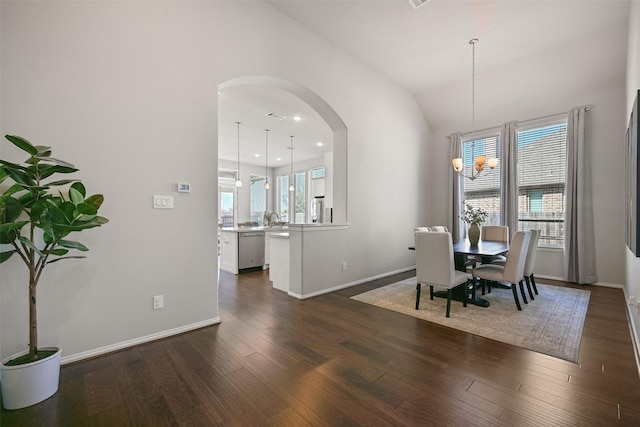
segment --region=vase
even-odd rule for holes
[[[12,366],[7,366],[6,362],[20,356],[25,354],[25,352],[14,355],[4,360],[1,368],[2,378],[1,382],[2,394],[2,399],[4,408],[9,410],[18,409],[33,405],[47,399],[58,391],[61,356],[61,348],[41,348],[40,351],[55,350],[53,354],[44,359],[24,364]]]
[[[480,229],[478,225],[479,224],[473,224],[473,223],[469,226],[468,233],[468,238],[472,246],[477,246],[480,239]]]

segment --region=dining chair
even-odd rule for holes
[[[531,229],[531,237],[524,269],[524,278],[527,285],[528,291],[533,301],[533,293],[532,295],[531,286],[537,296],[538,292],[536,285],[534,275],[534,271],[536,259],[537,250],[539,238],[541,231],[538,229]]]
[[[506,282],[510,283],[516,305],[518,310],[522,310],[519,300],[517,288],[519,285],[524,304],[528,302],[525,295],[523,283],[524,271],[531,234],[531,231],[519,231],[514,234],[504,266],[493,263],[485,264],[476,267],[473,272],[473,276],[487,283],[490,290],[490,284],[492,281],[499,282]]]
[[[430,289],[430,299],[433,300],[434,294],[434,287],[447,289],[447,296],[446,317],[450,317],[450,310],[453,288],[460,286],[465,286],[463,301],[463,307],[467,306],[467,291],[466,286],[469,277],[466,272],[455,270],[453,247],[451,234],[447,232],[416,232],[415,237],[416,275],[417,279],[416,292],[416,307],[418,311],[422,284],[428,285]]]
[[[523,275],[531,301],[534,300],[534,293],[538,296],[538,291],[535,283],[534,270],[538,243],[540,234],[540,230],[536,229],[531,229],[531,236],[527,251],[527,255]],[[494,261],[495,264],[504,265],[504,261]]]
[[[487,226],[482,226],[481,233],[481,240],[486,241],[497,241],[504,242],[508,243],[509,239],[509,227],[507,226],[485,225]],[[492,262],[497,260],[506,261],[506,257],[502,255],[496,255],[488,262]]]

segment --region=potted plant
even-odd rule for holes
[[[6,135],[6,139],[28,155],[27,159],[19,164],[0,159],[0,258],[0,263],[4,263],[15,255],[26,267],[28,273],[29,329],[29,350],[3,360],[1,378],[3,404],[6,409],[16,409],[32,405],[46,399],[58,390],[61,348],[38,348],[37,310],[37,287],[46,266],[61,260],[85,257],[80,255],[68,255],[72,251],[88,251],[87,247],[81,243],[67,238],[70,234],[105,224],[109,220],[97,215],[104,198],[99,194],[87,196],[84,185],[76,178],[56,179],[57,174],[67,175],[79,171],[72,165],[51,156],[51,147],[35,146],[22,137]]]
[[[486,211],[481,208],[474,208],[465,201],[463,202],[464,208],[462,218],[463,222],[470,224],[468,231],[468,237],[471,245],[477,245],[479,241],[480,237],[480,233],[479,224],[481,224],[487,219],[488,215]]]

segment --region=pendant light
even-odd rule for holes
[[[290,136],[290,141],[291,139],[290,146],[290,179],[289,192],[294,192],[295,190],[294,183],[293,185],[294,180],[293,171],[293,140],[294,136]]]
[[[243,184],[240,177],[240,132],[239,130],[241,122],[236,122],[237,128],[237,177],[236,184],[235,182],[236,187],[241,187],[244,185]]]
[[[464,175],[462,172],[464,168],[464,162],[462,158],[456,158],[452,159],[453,168],[456,173],[473,181],[479,177],[484,170],[486,163],[489,167],[489,174],[498,164],[499,160],[495,158],[486,159],[486,155],[475,156],[475,46],[478,41],[478,38],[474,38],[469,41],[469,43],[472,47],[472,130],[471,153],[471,158],[474,159],[475,164],[471,169],[471,175]]]
[[[269,190],[270,186],[268,180],[268,167],[267,163],[268,159],[268,134],[269,130],[265,128],[265,179],[264,188],[265,190]]]

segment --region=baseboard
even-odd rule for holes
[[[61,360],[61,365],[95,357],[126,348],[175,335],[219,323],[222,322],[218,316],[207,320],[164,331],[106,346],[84,352],[62,357]]]
[[[298,299],[305,299],[310,298],[329,293],[376,280],[386,277],[405,272],[415,270],[416,266],[412,266],[400,269],[365,278],[339,285],[329,288],[302,295],[288,291],[288,295],[294,297]]]
[[[623,295],[624,295],[627,319],[629,326],[632,343],[634,350],[634,356],[635,356],[638,374],[640,375],[640,346],[639,348],[640,341],[637,328],[633,320],[633,308],[629,303],[628,305],[629,297],[627,294],[626,289],[623,288]]]
[[[613,288],[624,289],[624,286],[621,284],[610,283],[604,282],[598,282],[594,283],[587,286],[597,286]],[[545,279],[564,282],[564,278],[560,277],[543,275],[535,274],[535,278],[538,279]]]

